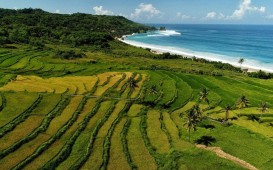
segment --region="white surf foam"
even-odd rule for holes
[[[155,31],[147,33],[147,36],[150,37],[154,37],[169,36],[179,36],[182,34],[174,30],[163,30],[161,31]]]
[[[163,31],[159,31],[159,35],[160,34],[168,36],[175,36],[180,35],[182,34],[174,30],[165,30]]]
[[[151,35],[146,35],[149,37],[161,37],[166,35],[157,34],[153,34]]]

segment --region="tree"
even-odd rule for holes
[[[264,114],[268,109],[267,104],[268,103],[264,102],[260,105],[262,106],[258,109],[261,111],[260,119],[261,121],[262,114]]]
[[[29,38],[30,38],[26,30],[24,29],[26,28],[21,27],[19,28],[17,28],[11,31],[9,35],[9,40],[14,43],[27,43],[29,42]]]
[[[249,100],[243,95],[237,102],[237,107],[240,109],[245,108],[249,106]]]
[[[188,134],[188,139],[190,143],[190,132],[193,127],[194,132],[195,130],[196,132],[196,124],[197,122],[194,117],[192,112],[189,112],[187,115],[186,121],[184,125],[185,126],[187,126]]]
[[[185,121],[184,126],[187,126],[188,134],[188,139],[190,143],[190,133],[192,128],[195,132],[196,131],[196,127],[198,122],[201,120],[202,114],[201,112],[198,104],[194,105],[187,113],[186,122]]]
[[[210,103],[208,98],[209,92],[207,88],[204,88],[200,93],[199,101],[204,101],[209,104]]]
[[[7,43],[8,41],[8,39],[6,37],[2,36],[0,36],[0,45],[3,45]]]
[[[249,105],[249,100],[243,95],[238,101],[237,105],[240,109],[243,108],[250,106]]]
[[[0,28],[0,45],[6,44],[8,41],[8,35],[9,35],[6,29],[2,28]]]
[[[202,114],[202,112],[200,108],[199,104],[197,104],[194,106],[195,112],[197,119],[201,121],[203,117]]]
[[[226,105],[225,109],[224,107],[225,113],[225,120],[228,121],[229,117],[229,113],[231,109],[231,106],[230,105]]]
[[[244,58],[240,58],[238,62],[240,64],[240,68],[241,67],[245,60]]]
[[[133,77],[130,77],[127,82],[127,84],[131,90],[133,90],[138,87],[137,82]]]

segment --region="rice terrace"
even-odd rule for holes
[[[112,16],[96,16],[78,13],[69,15],[53,14],[37,9],[8,10],[2,9],[0,34],[3,38],[7,34],[11,37],[14,30],[19,31],[18,39],[11,39],[1,42],[0,57],[0,170],[56,169],[60,170],[93,169],[107,169],[111,170],[128,169],[260,169],[269,170],[273,168],[273,75],[262,71],[249,73],[231,65],[167,53],[158,54],[150,53],[151,49],[146,49],[130,46],[116,39],[125,34],[156,29],[154,28],[134,23],[122,17]],[[89,34],[84,25],[94,20],[97,25],[91,24],[97,32],[104,26],[103,33]],[[28,42],[24,42],[19,36],[26,31],[20,29],[33,30],[28,35]],[[89,39],[76,39],[74,35],[81,36],[84,32]],[[65,22],[50,23],[48,18],[58,21],[61,17]],[[37,27],[36,15],[42,19]],[[113,31],[113,25],[122,32]],[[79,22],[72,26],[69,21]],[[76,18],[86,18],[80,21]],[[72,29],[71,33],[66,29]]]

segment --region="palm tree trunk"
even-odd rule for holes
[[[190,127],[188,131],[188,137],[190,143]]]

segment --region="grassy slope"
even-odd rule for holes
[[[262,101],[268,101],[268,106],[272,107],[273,90],[272,86],[273,80],[261,80],[250,78],[242,74],[224,70],[216,70],[212,64],[195,62],[190,60],[165,60],[151,59],[153,55],[146,50],[129,46],[116,42],[111,42],[111,52],[96,51],[90,47],[85,47],[87,57],[79,60],[64,60],[52,58],[53,50],[35,51],[26,46],[18,46],[18,49],[0,49],[0,59],[6,61],[4,65],[0,65],[1,85],[1,92],[6,100],[6,105],[0,113],[1,126],[11,121],[33,103],[38,96],[38,92],[51,93],[54,100],[49,97],[43,99],[46,104],[48,99],[52,107],[60,98],[60,94],[52,94],[56,93],[81,94],[92,93],[99,97],[105,93],[118,97],[125,98],[129,94],[136,97],[138,92],[142,94],[126,113],[121,112],[126,102],[122,101],[117,103],[113,109],[113,115],[107,115],[107,111],[111,102],[117,99],[105,98],[104,102],[92,99],[93,103],[87,103],[86,107],[80,111],[79,116],[65,132],[42,153],[29,163],[25,168],[35,168],[43,166],[48,161],[59,154],[59,150],[68,150],[66,142],[72,138],[72,134],[84,124],[84,120],[97,103],[102,102],[97,112],[73,143],[70,151],[64,160],[55,166],[61,169],[71,167],[70,159],[78,163],[79,154],[86,154],[87,145],[83,150],[80,146],[91,140],[96,147],[90,149],[91,153],[81,167],[88,167],[98,159],[104,159],[96,164],[98,168],[108,161],[108,168],[117,167],[117,160],[119,156],[125,168],[137,166],[141,169],[147,166],[157,167],[191,169],[217,169],[221,166],[225,169],[241,169],[231,162],[218,157],[212,153],[195,148],[193,144],[187,142],[187,134],[183,122],[185,113],[197,99],[199,91],[206,86],[209,90],[209,98],[213,106],[219,103],[218,111],[227,104],[234,104],[241,95],[246,95],[251,103],[251,108],[240,111],[244,114],[255,114],[259,116],[257,109]],[[214,130],[200,127],[192,135],[192,141],[204,135],[209,135],[215,137],[217,141],[213,146],[219,146],[226,152],[242,159],[261,169],[268,169],[272,164],[273,157],[270,147],[273,143],[269,123],[273,122],[273,113],[271,109],[263,116],[261,123],[250,121],[244,116],[232,121],[233,125],[229,127],[225,127],[219,124],[211,122],[204,122],[215,126]],[[57,129],[52,130],[52,126],[62,128],[66,122],[72,118],[72,111],[65,110],[60,113],[61,117],[54,117],[46,132],[49,136],[40,133],[33,141],[38,141],[36,148],[42,143],[47,141],[50,137],[57,133]],[[3,160],[13,158],[11,162],[2,163],[3,167],[13,167],[33,153],[28,153],[21,157],[16,157],[32,143],[25,144],[8,154]],[[140,87],[133,91],[126,87],[126,80],[131,76],[133,72],[142,73],[142,82],[137,83]],[[12,133],[17,134],[16,129],[23,126],[32,119],[30,117],[18,125],[14,130],[2,138],[0,138],[0,142],[7,142],[6,138],[18,141],[12,138]],[[225,117],[223,112],[215,112],[216,109],[208,111],[212,117],[219,118]],[[158,94],[149,94],[149,89],[153,85],[157,85]],[[214,70],[224,75],[217,77],[208,74]],[[23,85],[21,89],[11,88],[14,82],[19,88],[20,80]],[[122,75],[116,72],[127,72],[127,77],[122,82]],[[78,102],[74,105],[67,105],[75,110],[80,100],[72,98]],[[154,109],[146,107],[148,102],[154,102]],[[143,108],[148,108],[147,116],[141,115]],[[28,77],[28,75],[36,75],[46,80]],[[191,74],[203,70],[205,75]],[[25,79],[13,79],[18,75],[23,75]],[[238,117],[239,111],[235,111],[230,115]],[[66,46],[55,47],[48,45],[52,48],[71,48]],[[103,72],[115,72],[93,76]],[[44,117],[50,110],[44,110]],[[78,80],[71,85],[74,78]],[[34,128],[38,126],[38,120],[36,125],[32,124]],[[101,157],[95,156],[97,151]],[[20,107],[15,103],[21,102]],[[54,77],[68,77],[63,79]],[[121,139],[128,139],[127,143]],[[107,143],[110,140],[110,149]],[[47,160],[41,161],[46,156]],[[62,123],[57,124],[58,120]],[[109,90],[114,87],[110,93]]]

